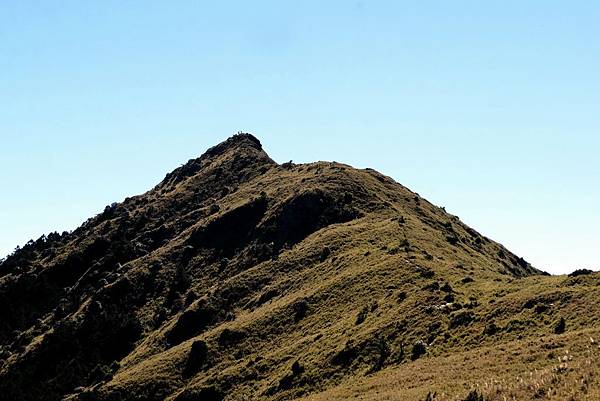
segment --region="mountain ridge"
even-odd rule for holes
[[[589,299],[597,294],[594,275],[568,279],[587,289],[585,294],[575,293],[570,281],[557,285],[562,278],[547,277],[522,259],[388,177],[370,169],[359,170],[340,163],[276,164],[263,150],[260,141],[250,134],[238,134],[184,164],[147,192],[112,205],[71,233],[51,234],[23,247],[0,263],[0,400],[191,400],[294,399],[335,388],[346,380],[387,370],[398,370],[490,344],[511,344],[537,332],[550,332],[559,313],[577,310],[573,298]],[[568,323],[582,329],[594,319],[593,307]]]

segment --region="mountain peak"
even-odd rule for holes
[[[189,160],[187,163],[167,174],[161,185],[172,185],[182,181],[196,174],[208,165],[220,164],[224,170],[239,173],[239,169],[252,168],[261,169],[261,167],[276,164],[262,148],[260,141],[254,135],[247,133],[239,132],[224,141],[210,148],[198,158]]]
[[[254,150],[263,151],[261,143],[256,137],[249,133],[240,132],[230,137],[224,141],[208,149],[202,156],[202,158],[207,157],[213,157],[221,155],[231,150],[237,150],[241,148],[256,149]]]

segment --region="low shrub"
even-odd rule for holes
[[[303,299],[298,301],[293,305],[294,315],[294,320],[296,323],[303,319],[306,315],[308,311],[309,307],[309,305],[307,301]]]
[[[475,316],[473,312],[467,311],[462,311],[457,313],[452,316],[449,323],[449,327],[450,329],[455,328],[460,326],[464,326],[469,324],[475,320]]]
[[[184,372],[186,376],[190,376],[197,372],[206,364],[208,357],[208,345],[203,341],[199,340],[193,342],[188,357],[185,370]]]
[[[414,360],[413,361],[418,359],[425,354],[427,350],[427,346],[426,345],[423,341],[419,340],[413,344],[413,345],[411,353],[411,360]]]
[[[356,321],[355,324],[358,325],[362,323],[366,320],[367,317],[369,312],[369,309],[366,305],[357,315]]]
[[[491,322],[487,324],[483,331],[484,335],[492,336],[499,332],[500,328],[494,323],[496,322]]]
[[[484,401],[484,396],[481,394],[476,390],[473,390],[467,395],[468,396],[461,401]]]
[[[580,276],[593,274],[594,273],[592,270],[586,269],[578,269],[574,271],[571,273],[567,275],[570,277],[575,277]]]
[[[246,337],[246,333],[242,331],[229,329],[230,328],[225,328],[219,336],[218,341],[219,345],[225,347],[231,346],[240,342]]]
[[[564,318],[562,317],[561,317],[554,327],[554,333],[557,334],[561,334],[565,332],[566,328],[566,322]]]

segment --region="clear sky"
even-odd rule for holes
[[[485,235],[499,241],[540,268],[556,274],[582,267],[600,269],[600,2],[590,1],[254,1],[22,1],[0,1],[0,255],[6,255],[17,245],[51,231],[71,230],[110,203],[151,188],[169,171],[241,129],[255,134],[275,161],[333,160],[381,171],[456,215]]]

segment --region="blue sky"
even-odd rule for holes
[[[0,229],[0,256],[42,233],[72,229],[110,203],[149,189],[169,171],[241,129],[256,134],[275,161],[333,160],[381,171],[446,209],[489,237],[499,241],[540,268],[556,274],[583,267],[600,269],[599,236],[600,162],[600,3],[589,1],[418,1],[239,2],[145,1],[24,1],[0,4]]]

